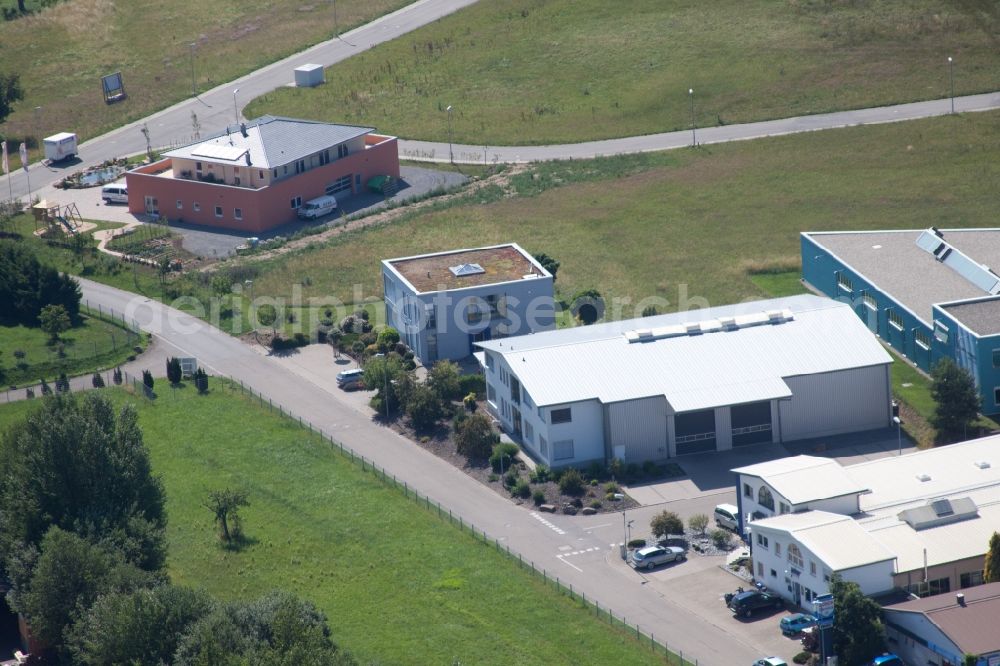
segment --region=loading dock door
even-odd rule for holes
[[[713,409],[694,412],[680,413],[675,416],[675,441],[677,455],[682,455],[716,450],[715,413]]]
[[[733,406],[730,410],[731,418],[733,447],[761,443],[767,443],[772,441],[771,405],[769,401],[759,402]]]

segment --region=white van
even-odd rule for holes
[[[106,204],[115,203],[119,203],[128,204],[128,195],[126,185],[105,185],[102,189],[102,198]]]
[[[306,202],[298,208],[297,216],[301,219],[313,219],[321,217],[333,212],[337,209],[337,201],[335,197],[331,195],[325,195]]]
[[[715,521],[718,526],[733,531],[738,530],[739,520],[739,508],[730,504],[721,504],[716,506],[714,513]]]
[[[364,369],[351,369],[339,372],[336,377],[338,387],[344,390],[358,389],[363,387],[363,381]]]

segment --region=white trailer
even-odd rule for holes
[[[74,133],[62,132],[46,138],[43,140],[46,159],[52,162],[58,162],[72,157],[77,154],[77,135]]]

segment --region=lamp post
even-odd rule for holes
[[[449,150],[450,162],[454,163],[453,151],[452,130],[452,116],[453,106],[449,105],[446,109],[448,116],[448,126],[449,146]]]
[[[233,90],[234,109],[235,121],[238,126],[239,123],[239,112],[237,104],[237,100],[236,96],[240,89],[238,88]]]
[[[693,147],[697,145],[696,138],[695,115],[694,110],[694,106],[693,89],[689,88],[690,111],[691,117],[692,145]]]
[[[953,66],[954,62],[952,57],[950,56],[947,58],[949,66],[950,89],[951,105],[951,114],[955,114],[954,95],[954,83]]]
[[[194,57],[195,43],[189,43],[190,53],[191,80],[192,84],[192,96],[197,96],[196,87]]]
[[[893,416],[893,422],[897,425],[898,443],[898,456],[901,456],[901,426],[902,420],[897,416]]]

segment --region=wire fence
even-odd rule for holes
[[[358,453],[306,419],[294,415],[282,405],[264,396],[239,380],[229,377],[227,384],[231,391],[239,391],[244,396],[275,413],[298,422],[300,426],[321,438],[340,453],[344,458],[399,490],[407,497],[426,510],[466,532],[518,564],[520,568],[542,579],[543,583],[578,603],[604,622],[633,636],[642,645],[647,646],[654,654],[663,656],[665,663],[674,666],[698,666],[698,658],[685,657],[683,649],[672,651],[666,641],[658,641],[652,631],[644,632],[638,624],[631,623],[625,615],[618,615],[609,606],[602,606],[596,598],[586,596],[585,592],[577,590],[543,567],[517,553],[511,551],[509,546],[492,537],[485,531],[420,492],[364,456]]]

